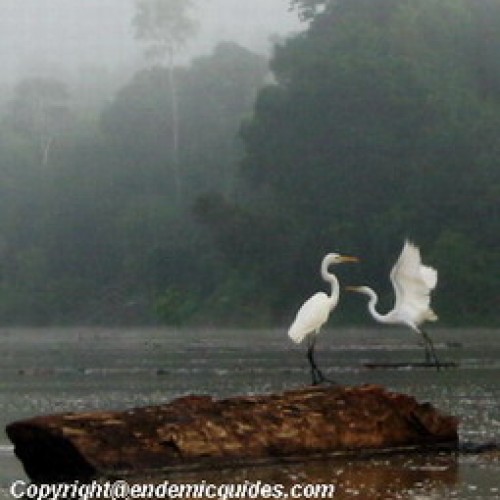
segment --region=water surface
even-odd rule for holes
[[[310,382],[304,347],[291,344],[282,330],[251,330],[101,329],[74,328],[70,329],[0,329],[0,389],[1,427],[12,421],[37,415],[59,412],[116,409],[162,403],[186,394],[210,394],[218,397],[275,391],[297,387]],[[460,417],[460,437],[462,442],[479,444],[500,440],[500,330],[432,330],[432,335],[442,361],[458,362],[458,368],[438,371],[427,369],[376,370],[365,368],[364,362],[414,362],[423,360],[423,348],[412,334],[402,329],[333,329],[322,333],[317,345],[317,361],[327,376],[347,385],[374,383],[415,396],[420,401],[429,401],[444,412]],[[199,473],[187,480],[237,481],[249,478],[278,482],[333,482],[338,488],[336,498],[435,498],[500,499],[500,466],[498,454],[471,454],[425,456],[399,456],[357,461],[325,461],[260,468]],[[0,433],[0,498],[10,498],[8,487],[14,479],[26,478],[4,432]]]

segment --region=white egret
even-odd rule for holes
[[[409,241],[405,241],[403,249],[399,258],[391,270],[390,277],[395,293],[395,301],[394,308],[385,314],[380,313],[375,309],[379,298],[374,290],[366,286],[349,286],[345,288],[369,296],[368,309],[372,317],[380,323],[405,325],[423,337],[427,363],[432,357],[438,371],[440,364],[436,354],[432,340],[420,325],[427,321],[435,321],[439,319],[430,306],[430,293],[437,286],[438,272],[433,268],[422,264],[419,248]]]
[[[339,299],[340,289],[338,280],[335,275],[328,271],[329,265],[358,261],[357,257],[345,256],[335,253],[329,253],[323,259],[321,265],[321,275],[323,279],[331,284],[330,296],[323,292],[318,292],[308,299],[300,308],[293,323],[288,331],[289,337],[296,343],[301,343],[306,337],[308,340],[308,346],[307,357],[311,366],[312,380],[314,385],[323,382],[327,380],[317,365],[314,358],[314,349],[317,335],[323,325],[328,319],[330,313],[336,306]]]

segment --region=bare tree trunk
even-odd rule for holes
[[[51,146],[53,142],[53,137],[48,137],[45,141],[42,137],[41,142],[41,164],[44,169],[47,165],[49,160],[49,155]]]
[[[182,185],[180,169],[179,146],[179,113],[178,104],[177,85],[175,77],[174,64],[174,53],[172,48],[170,48],[168,54],[168,69],[169,77],[170,97],[172,109],[172,167],[174,178],[176,202],[178,207],[180,205],[182,198]]]

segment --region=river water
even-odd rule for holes
[[[68,329],[0,329],[0,416],[2,429],[12,421],[37,415],[69,411],[116,409],[162,403],[186,394],[210,394],[218,397],[292,389],[310,382],[304,346],[295,346],[287,339],[285,330],[194,329],[106,329],[72,328]],[[423,361],[423,349],[412,333],[395,328],[351,329],[333,329],[322,332],[317,344],[317,360],[326,375],[345,385],[374,383],[415,396],[421,402],[428,401],[444,412],[460,417],[460,442],[467,447],[500,441],[500,330],[457,330],[435,329],[430,332],[442,361],[457,363],[459,367],[438,371],[429,368],[375,369],[366,368],[365,363],[414,362]],[[225,482],[249,480],[288,484],[296,482],[331,483],[336,485],[336,498],[380,499],[391,498],[416,499],[452,498],[465,499],[500,499],[500,457],[499,453],[444,453],[431,456],[405,455],[357,460],[332,460],[256,468],[206,472],[187,475],[181,480]],[[8,490],[14,480],[27,479],[3,430],[0,434],[0,499],[12,498]]]

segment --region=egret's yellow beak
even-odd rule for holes
[[[359,292],[361,287],[359,286],[345,286],[344,289],[348,291]]]
[[[355,263],[359,262],[359,259],[357,257],[351,256],[345,256],[344,255],[340,256],[341,263],[347,263],[352,262],[350,263]]]

